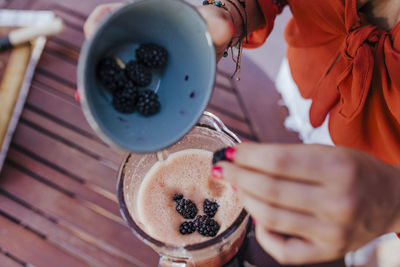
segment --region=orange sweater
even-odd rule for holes
[[[292,74],[303,98],[313,99],[310,111],[310,122],[315,127],[320,126],[329,113],[329,131],[335,144],[363,150],[389,163],[400,164],[400,23],[389,32],[368,23],[365,15],[357,11],[356,0],[288,0],[293,16],[285,31],[285,38],[288,43],[288,50],[287,54]],[[273,0],[257,0],[264,15],[266,26],[249,35],[249,44],[245,47],[254,48],[264,43],[272,29],[275,17],[282,10],[275,5]]]

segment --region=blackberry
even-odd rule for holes
[[[226,161],[228,160],[225,155],[226,149],[227,148],[224,148],[219,150],[215,152],[214,151],[212,162],[212,163],[214,166],[217,162],[222,161]]]
[[[183,194],[178,194],[177,192],[175,195],[174,193],[173,200],[176,202],[180,200],[183,199]]]
[[[200,216],[199,214],[194,221],[194,224],[198,233],[204,236],[208,237],[212,237],[216,236],[220,228],[219,224],[213,219],[211,218],[206,215]]]
[[[137,104],[137,109],[142,115],[146,116],[150,116],[155,114],[159,112],[160,111],[161,105],[158,99],[158,96],[154,91],[147,89],[141,92],[140,92],[138,97]]]
[[[116,110],[122,113],[133,113],[136,109],[136,103],[138,95],[138,91],[131,81],[128,81],[123,88],[118,89],[114,91],[113,96],[113,105]]]
[[[113,58],[104,58],[99,62],[97,66],[96,73],[98,79],[104,87],[105,87],[109,90],[113,91],[124,86],[127,81],[127,78],[124,71],[116,62]]]
[[[209,199],[205,199],[203,203],[203,205],[204,213],[211,218],[214,217],[218,210],[219,206],[220,205],[216,202],[210,201]]]
[[[148,43],[146,44],[142,44],[136,51],[136,56],[139,62],[150,68],[159,68],[163,67],[167,65],[168,57],[168,53],[165,48],[162,47],[158,45],[152,43]]]
[[[194,222],[188,221],[190,222],[184,222],[180,225],[179,230],[182,235],[185,235],[194,233],[196,231],[196,227],[194,226]]]
[[[176,201],[176,211],[184,217],[182,218],[189,219],[193,219],[195,218],[198,211],[196,206],[191,200],[183,199],[184,198],[181,199]]]
[[[125,72],[127,77],[133,81],[135,85],[142,86],[142,87],[146,86],[150,84],[152,79],[152,75],[151,71],[141,64],[137,62],[133,61],[131,61],[126,64]]]

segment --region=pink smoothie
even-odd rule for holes
[[[214,217],[220,226],[219,234],[231,226],[240,213],[242,208],[238,202],[237,196],[229,184],[209,177],[212,166],[211,163],[212,153],[208,151],[196,149],[189,149],[169,155],[167,159],[156,163],[146,175],[140,187],[136,204],[137,204],[138,218],[144,228],[143,230],[156,239],[169,244],[178,245],[199,243],[210,239],[210,237],[205,237],[196,232],[189,235],[182,235],[179,231],[179,227],[182,222],[190,220],[184,218],[175,210],[176,204],[173,200],[173,195],[177,193],[183,194],[185,199],[190,199],[196,204],[198,211],[197,215],[204,215],[203,206],[203,201],[207,198],[218,203],[219,207],[218,211]]]

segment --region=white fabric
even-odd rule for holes
[[[328,118],[324,121],[323,125],[317,128],[312,128],[309,118],[309,112],[311,104],[311,100],[303,98],[300,94],[297,86],[293,80],[287,59],[285,58],[282,63],[275,83],[277,90],[282,95],[282,104],[288,108],[289,114],[284,123],[286,128],[293,131],[298,132],[300,139],[306,144],[315,144],[334,145],[329,133],[328,124]],[[363,266],[367,267],[377,266],[377,264],[372,257],[379,242],[392,239],[397,239],[396,235],[394,233],[385,235],[370,243],[356,251],[347,254],[345,260],[347,266]]]
[[[318,144],[333,145],[328,128],[328,122],[327,118],[321,127],[313,128],[309,119],[309,112],[311,104],[311,99],[305,99],[301,96],[295,83],[292,78],[287,59],[285,58],[282,63],[275,83],[277,90],[282,95],[283,104],[286,105],[289,111],[289,115],[284,122],[286,128],[299,133],[300,139],[306,144]]]
[[[21,26],[39,26],[48,23],[53,20],[55,16],[54,12],[50,11],[42,11],[20,10],[0,10],[0,26],[14,26],[12,27]]]

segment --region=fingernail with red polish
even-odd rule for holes
[[[225,156],[227,160],[232,161],[235,159],[236,153],[236,149],[232,147],[228,147],[225,151]]]
[[[222,168],[218,166],[214,166],[211,171],[211,174],[213,178],[218,179],[223,179],[223,173]]]
[[[80,91],[76,90],[74,95],[75,99],[79,104],[80,102],[80,97],[79,92]]]
[[[257,225],[257,221],[253,216],[252,218],[252,222],[255,227]]]

